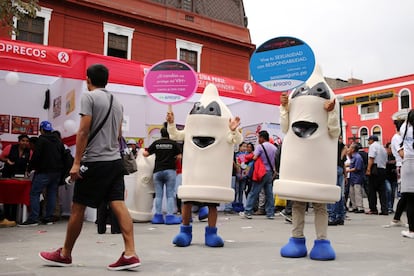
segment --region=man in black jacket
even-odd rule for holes
[[[35,226],[39,224],[40,203],[39,199],[42,192],[46,187],[46,211],[42,221],[45,224],[53,224],[53,215],[55,208],[57,191],[63,168],[63,156],[65,149],[63,144],[56,135],[52,134],[53,129],[51,123],[47,121],[43,121],[40,125],[40,131],[41,135],[36,143],[32,158],[30,164],[30,168],[35,171],[34,173],[30,195],[30,201],[31,211],[28,219],[18,226]]]

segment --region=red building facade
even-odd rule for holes
[[[251,41],[244,10],[243,1],[227,1],[213,0],[209,1],[209,5],[205,5],[205,1],[197,0],[190,1],[166,0],[119,0],[115,1],[101,0],[88,1],[84,0],[68,0],[64,1],[46,0],[39,0],[41,9],[36,19],[28,22],[14,22],[20,31],[18,35],[10,37],[13,39],[29,41],[51,46],[87,51],[93,53],[115,56],[138,61],[144,63],[152,64],[164,59],[176,59],[185,61],[192,66],[198,72],[212,74],[231,78],[248,80],[250,76],[249,71],[249,59],[255,48]],[[7,30],[0,29],[0,37],[9,37]]]
[[[377,135],[382,144],[389,142],[396,131],[393,121],[399,119],[405,119],[408,112],[413,106],[412,91],[414,91],[414,74],[385,80],[338,89],[334,90],[341,102],[342,118],[342,131],[345,142],[349,143],[355,140],[360,142],[364,147],[368,146],[367,140],[370,135]]]

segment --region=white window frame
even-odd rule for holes
[[[401,96],[402,92],[406,91],[408,92],[409,100],[409,107],[406,109],[411,109],[411,93],[410,89],[406,88],[404,88],[400,90],[398,96],[398,110],[402,110],[403,109],[401,105]]]
[[[106,57],[108,54],[108,41],[109,33],[112,33],[118,35],[126,36],[128,39],[127,59],[131,61],[132,51],[132,44],[133,34],[135,30],[134,28],[131,28],[107,22],[103,22],[104,42],[104,53],[103,53]]]
[[[48,45],[49,30],[49,26],[51,18],[51,15],[53,11],[53,9],[42,7],[41,7],[40,11],[37,11],[36,16],[37,17],[39,17],[44,18],[44,22],[43,41],[43,45]],[[13,20],[14,27],[17,28],[17,23],[18,21],[16,17],[14,17]],[[16,34],[13,33],[12,36],[12,40],[16,40]]]
[[[179,39],[176,39],[177,59],[178,61],[180,58],[180,50],[183,49],[190,51],[198,52],[197,53],[197,72],[200,72],[201,62],[201,57],[202,49],[203,45],[201,44],[188,41]]]

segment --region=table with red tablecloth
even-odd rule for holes
[[[9,204],[23,204],[29,207],[30,203],[30,198],[31,180],[26,178],[0,178],[0,203]]]

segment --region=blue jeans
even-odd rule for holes
[[[51,173],[35,173],[32,181],[32,185],[30,193],[30,203],[31,211],[28,220],[33,221],[38,221],[40,212],[40,195],[46,187],[46,212],[43,219],[52,219],[55,208],[58,185],[61,179],[61,172],[53,172]]]
[[[396,194],[396,192],[398,184],[396,181],[392,182],[387,179],[385,181],[385,187],[387,200],[387,204],[388,210],[389,212],[393,211],[394,202]]]
[[[252,214],[253,209],[254,205],[258,198],[260,192],[262,188],[264,188],[266,204],[265,202],[265,209],[267,217],[274,216],[274,205],[273,188],[272,171],[268,171],[264,176],[261,182],[252,182],[252,188],[247,198],[245,212],[247,214]]]
[[[345,210],[344,195],[344,181],[343,168],[339,166],[337,166],[337,180],[336,185],[340,187],[341,189],[341,195],[340,200],[333,204],[327,204],[327,209],[329,216],[329,221],[344,221],[346,212]]]
[[[233,209],[232,202],[228,203],[225,203],[224,206],[224,211],[232,211]],[[236,185],[236,176],[232,176],[231,182],[231,186],[235,191]]]
[[[176,170],[170,169],[167,170],[159,171],[153,174],[153,179],[155,191],[155,214],[162,214],[162,202],[164,190],[164,184],[166,188],[167,206],[167,214],[173,214],[174,212],[176,189],[175,190],[176,184]]]
[[[235,184],[235,203],[241,203],[242,205],[243,201],[244,193],[246,185],[247,179],[245,178],[241,178],[243,179],[238,179]]]

